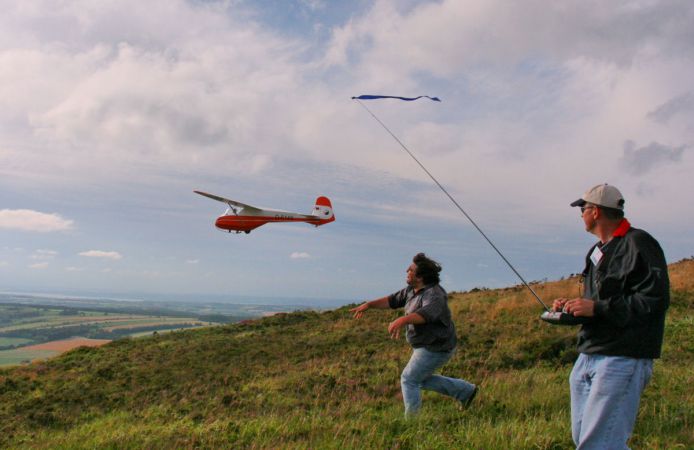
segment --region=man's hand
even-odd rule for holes
[[[588,299],[580,298],[576,298],[568,300],[564,303],[563,307],[563,311],[577,317],[593,317],[595,314],[594,309],[595,305],[594,301]]]
[[[370,308],[369,302],[366,302],[356,308],[350,309],[350,312],[354,313],[353,318],[357,319],[361,318],[366,310]]]
[[[388,327],[388,331],[392,339],[398,339],[400,335],[401,328],[408,324],[406,316],[397,319],[390,323]]]
[[[558,298],[553,301],[552,309],[556,312],[562,311],[564,306],[569,300],[570,299],[564,298]]]

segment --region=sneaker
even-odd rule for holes
[[[478,392],[479,388],[476,384],[472,393],[468,398],[463,401],[461,401],[463,408],[468,408],[476,396]]]

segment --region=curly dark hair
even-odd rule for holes
[[[441,265],[437,262],[429,258],[423,253],[419,253],[413,257],[413,263],[416,265],[415,276],[421,278],[425,284],[438,284],[440,281],[439,273],[442,269]]]

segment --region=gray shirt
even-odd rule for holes
[[[408,324],[406,336],[408,341],[413,348],[423,347],[430,351],[437,352],[452,351],[456,345],[456,334],[449,307],[447,293],[438,283],[426,286],[415,294],[414,289],[409,286],[393,294],[388,297],[389,306],[393,309],[404,307],[406,314],[417,313],[425,319],[426,323],[418,325]]]

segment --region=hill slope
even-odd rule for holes
[[[512,288],[452,294],[450,303],[460,335],[459,353],[442,371],[481,384],[482,392],[471,408],[462,412],[452,400],[433,394],[425,394],[423,413],[416,422],[403,420],[398,377],[411,352],[404,340],[390,341],[385,326],[399,313],[388,311],[370,311],[359,322],[352,319],[347,307],[324,313],[306,312],[278,315],[248,323],[172,333],[145,339],[124,339],[99,348],[79,348],[49,361],[0,371],[0,447],[220,448],[525,448],[558,449],[571,447],[567,374],[576,355],[574,348],[576,328],[551,326],[538,320],[539,308],[523,288]],[[694,261],[688,260],[672,265],[673,303],[668,318],[664,356],[656,365],[655,375],[644,397],[632,445],[637,448],[694,448],[694,397],[692,393],[694,353]],[[577,294],[576,278],[534,286],[541,298]]]

